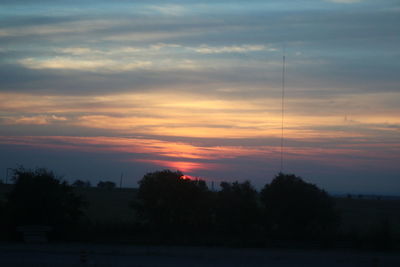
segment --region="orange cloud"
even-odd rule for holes
[[[117,152],[123,154],[121,161],[129,161],[144,162],[167,168],[177,169],[188,173],[198,170],[212,170],[224,168],[227,161],[244,158],[258,162],[276,160],[280,157],[280,146],[204,146],[181,142],[174,142],[152,139],[109,137],[82,137],[60,136],[30,136],[14,137],[0,136],[0,144],[9,144],[56,150],[71,150],[94,153],[113,153]],[[344,144],[333,147],[295,147],[285,146],[284,151],[285,160],[307,160],[335,166],[346,166],[370,164],[371,160],[378,162],[384,166],[392,164],[400,152],[400,145],[386,144]]]
[[[231,99],[223,100],[210,96],[200,96],[193,93],[181,94],[160,92],[150,93],[131,93],[93,96],[41,96],[28,94],[8,93],[0,93],[2,124],[51,124],[55,123],[70,126],[106,130],[112,133],[128,135],[158,135],[182,137],[217,138],[280,138],[281,118],[279,100],[272,98],[255,99],[251,100]],[[384,125],[400,125],[399,116],[395,116],[395,111],[391,111],[376,113],[368,113],[352,112],[348,115],[329,112],[315,113],[315,109],[300,110],[295,108],[309,106],[309,100],[301,99],[295,99],[288,102],[288,112],[285,118],[285,137],[291,139],[317,141],[321,139],[358,137],[363,138],[389,131],[393,132],[397,129],[389,129]],[[382,102],[388,99],[397,99],[398,95],[383,95],[385,96],[368,95],[361,98],[370,104],[372,97]],[[338,103],[347,104],[343,100],[339,99]],[[367,130],[376,130],[375,134]],[[351,97],[345,101],[350,101]]]
[[[172,142],[153,139],[126,138],[108,137],[81,137],[59,136],[52,136],[40,137],[36,136],[20,137],[6,137],[0,137],[0,143],[31,146],[37,147],[59,149],[70,149],[83,151],[100,152],[120,152],[128,154],[137,154],[139,153],[171,158],[198,159],[198,160],[205,159],[209,160],[220,159],[228,159],[237,158],[243,156],[258,156],[262,157],[267,155],[266,147],[253,147],[231,146],[217,146],[211,147],[197,146],[182,142]]]

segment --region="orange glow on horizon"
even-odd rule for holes
[[[197,170],[204,169],[216,169],[219,167],[218,164],[210,163],[195,162],[179,161],[158,160],[146,159],[137,159],[132,161],[140,162],[149,163],[163,167],[174,170],[178,170],[182,172],[183,173],[189,173]],[[191,177],[190,175],[186,175],[184,176]]]
[[[183,175],[181,178],[185,180],[196,180],[196,178],[192,176],[188,175]]]
[[[0,136],[0,144],[32,147],[44,149],[64,151],[69,150],[92,153],[119,153],[123,155],[122,163],[130,161],[148,163],[153,165],[180,171],[190,174],[199,170],[220,170],[227,169],[226,160],[245,158],[257,161],[275,161],[279,156],[280,146],[242,146],[205,146],[182,142],[175,142],[153,139],[110,137],[101,136],[97,137],[46,136]],[[367,143],[366,141],[361,144],[342,144],[329,147],[287,146],[284,149],[285,158],[289,160],[309,160],[337,166],[345,166],[370,164],[371,160],[379,158],[386,161],[378,163],[386,166],[393,162],[400,149],[400,144],[385,144]],[[138,154],[144,154],[146,158],[134,158]],[[348,160],[349,155],[353,156],[352,160]]]

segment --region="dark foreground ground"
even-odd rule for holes
[[[319,266],[323,267],[344,266],[381,267],[385,266],[396,267],[400,266],[400,254],[391,253],[347,251],[343,250],[333,251],[305,250],[279,250],[257,249],[218,248],[206,247],[174,247],[120,246],[73,244],[41,245],[9,244],[0,244],[0,267],[18,267],[33,266],[38,267],[89,266],[110,267],[135,266],[140,267],[155,266],[230,266],[275,266],[279,267],[294,266]],[[80,261],[84,250],[88,252],[86,264]]]

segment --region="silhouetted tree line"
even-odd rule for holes
[[[324,240],[333,236],[337,229],[339,220],[332,199],[326,192],[294,175],[278,174],[271,183],[266,185],[259,194],[249,181],[241,182],[221,182],[219,192],[213,192],[208,189],[204,181],[185,179],[182,173],[165,170],[146,174],[139,183],[139,189],[137,199],[132,205],[141,217],[143,225],[148,226],[150,231],[163,235],[168,234],[173,237],[190,234],[194,238],[208,236],[234,243],[253,245],[261,245],[267,240]]]
[[[259,246],[274,246],[280,242],[316,242],[327,245],[334,242],[338,236],[337,232],[340,221],[332,199],[326,192],[294,175],[280,173],[259,192],[248,182],[221,182],[219,191],[210,191],[205,181],[188,179],[179,171],[166,170],[147,173],[139,182],[139,187],[131,205],[137,216],[137,223],[108,225],[101,225],[85,220],[82,216],[85,205],[91,205],[75,192],[73,187],[86,187],[91,184],[79,180],[70,185],[52,172],[45,169],[29,170],[20,168],[14,170],[14,186],[4,201],[0,201],[0,223],[2,239],[19,239],[15,228],[22,225],[47,225],[54,228],[53,237],[59,240],[73,239],[86,241],[99,240],[107,235],[114,241],[119,238],[129,238],[132,242],[145,243]],[[392,246],[390,226],[387,222],[383,221],[371,237],[371,241],[386,249]],[[97,187],[111,189],[115,187],[114,183],[100,182]],[[355,241],[360,237],[354,236]]]
[[[114,182],[108,181],[100,181],[97,185],[98,188],[107,189],[107,190],[111,190],[115,188],[116,188],[116,184]]]
[[[72,183],[73,188],[74,187],[81,188],[90,188],[91,186],[91,185],[90,181],[85,181],[78,179],[76,181]]]

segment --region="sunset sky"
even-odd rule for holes
[[[124,185],[132,187],[148,172],[167,168],[218,183],[222,181],[249,180],[258,188],[269,182],[280,170],[281,96],[282,54],[286,53],[286,70],[284,164],[283,172],[296,174],[330,192],[355,193],[400,194],[400,2],[396,0],[361,0],[191,1],[66,1],[2,1],[0,6],[0,176],[3,180],[7,169],[22,165],[28,168],[48,167],[70,181],[77,179],[89,180],[95,184],[100,180],[118,181],[124,172]]]

